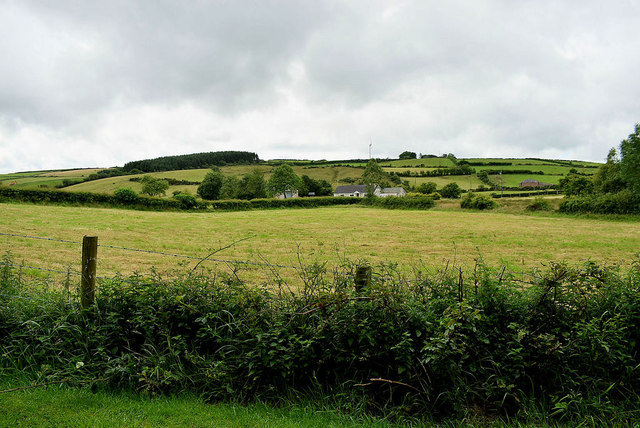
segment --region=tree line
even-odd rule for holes
[[[168,156],[151,159],[141,160],[129,162],[124,165],[122,169],[126,172],[130,172],[136,170],[142,172],[152,172],[207,168],[215,166],[223,166],[229,164],[253,164],[259,162],[260,160],[257,154],[252,152],[238,151],[219,151],[172,156]]]

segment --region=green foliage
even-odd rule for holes
[[[397,197],[393,196],[373,198],[365,198],[363,203],[366,205],[389,209],[427,209],[432,208],[435,204],[433,198],[422,195],[415,197]],[[340,199],[354,199],[352,198],[337,198]]]
[[[553,209],[552,208],[549,202],[545,199],[541,197],[537,197],[527,205],[526,210],[529,211],[550,211]]]
[[[333,195],[333,189],[331,185],[328,181],[324,180],[316,180],[312,178],[307,175],[301,175],[301,181],[300,196],[306,196],[312,193],[315,196],[329,196]]]
[[[459,198],[462,192],[462,190],[457,183],[453,182],[444,186],[438,193],[444,198],[450,198],[455,199]]]
[[[267,198],[266,184],[264,177],[264,173],[257,168],[252,171],[244,175],[241,182],[238,197],[241,199]]]
[[[195,208],[199,205],[198,204],[195,197],[191,195],[184,193],[178,193],[173,196],[174,199],[180,202],[183,209],[191,209]]]
[[[222,182],[219,195],[220,199],[238,199],[241,189],[241,180],[233,176],[224,176]]]
[[[168,189],[169,185],[168,181],[163,179],[158,179],[152,176],[146,175],[140,180],[142,185],[142,189],[141,193],[151,196],[155,196],[164,195]]]
[[[627,185],[630,190],[636,194],[640,194],[640,123],[635,125],[634,133],[630,134],[627,139],[623,140],[620,145],[620,177]]]
[[[574,172],[571,172],[568,174],[559,181],[559,186],[565,195],[569,196],[584,195],[588,194],[593,193],[594,189],[594,184],[591,179],[581,175],[579,175]]]
[[[584,213],[613,214],[636,214],[640,213],[640,196],[632,194],[630,191],[625,189],[617,193],[597,194],[582,196],[576,196],[564,199],[559,206],[559,211],[565,213],[579,214]]]
[[[125,204],[132,203],[137,201],[138,197],[137,193],[133,189],[129,188],[119,188],[114,191],[114,195],[116,199]]]
[[[375,159],[370,159],[367,164],[363,173],[360,179],[361,183],[367,186],[367,196],[374,196],[374,189],[377,187],[383,188],[388,186],[390,179],[389,175],[385,172],[383,170],[379,164],[377,163]]]
[[[472,192],[468,192],[462,199],[461,204],[461,208],[468,209],[475,209],[480,210],[493,209],[497,207],[497,203],[494,199],[489,196],[485,195],[479,195]]]
[[[437,188],[437,187],[436,183],[431,182],[427,182],[425,183],[421,183],[421,184],[417,186],[416,191],[423,194],[430,194],[436,192]]]
[[[399,155],[399,159],[403,160],[404,159],[416,159],[417,157],[416,153],[415,152],[405,151]]]
[[[579,425],[587,423],[631,425],[638,419],[640,344],[640,260],[626,271],[590,262],[574,267],[554,263],[544,271],[536,271],[523,287],[523,276],[488,267],[480,260],[471,275],[449,269],[408,278],[389,265],[375,266],[371,286],[355,292],[353,273],[356,266],[344,265],[344,270],[328,271],[321,265],[305,266],[305,286],[297,293],[248,287],[235,275],[208,275],[171,278],[135,276],[101,281],[95,305],[83,311],[72,294],[21,284],[17,271],[2,272],[0,300],[0,370],[8,375],[22,372],[48,382],[65,380],[141,392],[151,395],[193,392],[210,401],[226,399],[281,402],[283,396],[342,395],[354,405],[365,400],[370,411],[442,418],[462,418],[471,414],[517,423],[536,409],[549,424]]]
[[[170,156],[129,162],[124,165],[123,170],[132,174],[136,171],[145,172],[152,172],[207,168],[229,164],[249,164],[259,162],[258,155],[250,152],[236,151],[222,151],[218,152],[211,152],[174,156]]]
[[[297,191],[301,188],[302,182],[289,164],[282,164],[273,170],[272,174],[267,183],[267,187],[268,193],[272,196],[279,194],[285,194],[286,191]]]
[[[220,194],[224,178],[220,170],[216,168],[211,171],[207,173],[202,182],[197,189],[197,193],[202,199],[211,200],[216,200],[220,198]]]
[[[607,162],[599,167],[596,173],[593,177],[594,186],[596,191],[600,193],[616,193],[624,189],[626,185],[620,174],[620,161],[618,157],[616,149],[612,148],[607,157]]]

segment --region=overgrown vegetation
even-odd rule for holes
[[[589,262],[575,268],[558,263],[524,278],[501,269],[491,269],[479,260],[473,273],[465,276],[456,268],[446,268],[430,274],[420,268],[408,279],[390,265],[376,266],[370,286],[358,287],[354,284],[355,265],[346,263],[335,272],[328,272],[322,264],[301,267],[300,274],[305,286],[293,293],[274,274],[273,283],[263,288],[247,287],[237,275],[189,275],[179,278],[144,277],[116,278],[101,282],[94,306],[81,310],[73,293],[49,290],[22,283],[19,274],[5,263],[0,272],[0,367],[5,377],[17,372],[30,374],[36,382],[63,382],[139,391],[152,395],[192,391],[211,401],[233,400],[278,402],[280,397],[341,396],[345,409],[367,403],[366,411],[413,418],[490,420],[499,417],[506,421],[611,424],[638,422],[639,376],[640,265],[637,260],[628,271]]]
[[[587,178],[578,173],[575,169],[560,181],[561,188],[568,197],[560,206],[559,211],[569,213],[629,214],[640,213],[640,140],[640,124],[636,124],[633,133],[620,143],[619,150],[612,148],[609,153],[605,164],[601,166],[593,178]]]

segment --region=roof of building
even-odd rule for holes
[[[337,186],[334,192],[335,193],[354,193],[356,192],[363,193],[367,191],[367,186],[365,185],[340,185],[342,186]]]
[[[389,188],[384,188],[382,191],[382,193],[402,193],[406,191],[401,187],[387,187]]]

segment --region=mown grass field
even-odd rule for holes
[[[330,207],[326,208],[202,213],[152,212],[125,210],[17,204],[1,204],[0,233],[33,236],[80,242],[83,235],[98,235],[100,244],[198,257],[203,257],[240,239],[249,238],[213,256],[218,259],[297,266],[301,257],[305,263],[327,261],[330,267],[339,264],[341,260],[365,260],[374,264],[393,262],[408,267],[418,265],[440,268],[449,263],[471,268],[478,256],[495,265],[503,264],[514,270],[535,268],[548,263],[565,261],[573,263],[591,260],[609,263],[630,263],[640,247],[640,221],[567,217],[553,214],[522,215],[527,200],[502,200],[497,212],[472,212],[460,210],[458,201],[442,201],[438,208],[427,211],[399,211],[362,207]],[[80,262],[80,245],[0,235],[0,253],[10,252],[15,263],[49,269],[78,271]],[[134,272],[147,273],[154,268],[160,271],[189,271],[197,260],[107,248],[99,248],[99,276],[111,276],[118,272],[127,275]],[[269,276],[268,267],[253,267],[251,274],[257,278]],[[224,263],[205,263],[229,272],[230,266]],[[297,278],[297,271],[284,269],[282,275]],[[32,271],[39,275],[49,275],[45,272]]]

